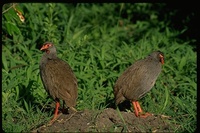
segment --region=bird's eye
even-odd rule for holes
[[[47,47],[51,47],[51,44],[47,44]]]

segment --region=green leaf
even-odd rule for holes
[[[16,25],[15,23],[11,22],[5,22],[6,28],[7,31],[9,35],[13,36],[14,35],[21,35],[21,31],[20,30]]]
[[[25,108],[27,113],[31,112],[30,111],[30,109],[28,103],[27,104],[26,100],[23,99],[24,105]]]
[[[178,70],[181,71],[183,70],[183,68],[186,64],[187,58],[185,56],[181,58],[180,61],[180,62],[178,66]]]

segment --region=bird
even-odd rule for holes
[[[157,50],[159,51],[154,51],[146,57],[143,59],[138,60],[126,69],[117,80],[113,87],[114,91],[115,101],[116,106],[123,102],[127,100],[131,102],[134,108],[136,117],[141,117],[145,118],[151,115],[150,113],[144,113],[139,104],[138,100],[145,96],[145,94],[151,90],[155,83],[158,77],[161,72],[162,66],[163,63],[164,65],[164,55],[161,51]]]
[[[77,110],[75,109],[77,97],[78,97],[78,86],[77,79],[72,69],[67,62],[64,61],[57,57],[57,53],[56,48],[54,44],[50,42],[45,42],[41,48],[40,50],[45,52],[41,58],[39,66],[40,72],[40,76],[44,87],[50,96],[55,100],[56,104],[54,116],[50,123],[54,122],[57,118],[60,105],[60,100],[63,100],[63,111],[64,109],[64,102],[68,108],[69,109],[76,112]]]

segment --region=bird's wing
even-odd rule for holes
[[[49,60],[46,65],[45,68],[45,73],[47,78],[48,76],[48,81],[45,81],[48,83],[47,87],[50,93],[54,97],[60,98],[66,101],[67,99],[68,101],[72,100],[72,101],[76,99],[77,97],[77,90],[78,86],[77,84],[77,80],[70,66],[65,62],[59,59],[55,59],[57,60]]]

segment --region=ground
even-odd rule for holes
[[[173,132],[175,127],[175,126],[169,123],[170,117],[162,115],[155,115],[149,116],[146,118],[142,118],[136,117],[134,113],[133,112],[121,111],[111,108],[106,108],[106,109],[99,111],[100,110],[95,111],[89,110],[78,111],[78,112],[67,114],[60,114],[59,118],[53,123],[51,125],[47,124],[45,124],[34,129],[30,132],[36,132],[40,133],[45,132]]]

